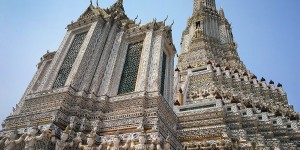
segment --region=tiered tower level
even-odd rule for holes
[[[214,0],[194,0],[193,16],[188,19],[187,26],[182,35],[181,49],[176,69],[174,69],[174,58],[176,51],[172,41],[172,25],[168,26],[164,22],[159,22],[155,19],[151,22],[143,25],[127,17],[124,10],[122,0],[118,0],[110,8],[104,9],[91,3],[78,20],[68,25],[66,35],[57,51],[53,52],[47,52],[41,59],[36,73],[20,101],[11,115],[2,123],[3,129],[0,133],[0,150],[33,150],[37,149],[46,150],[105,150],[164,150],[257,149],[266,150],[277,149],[296,150],[300,148],[299,116],[288,103],[287,97],[280,83],[276,88],[272,80],[267,84],[265,79],[258,80],[254,74],[248,71],[238,55],[231,28],[222,9],[218,11]]]
[[[125,13],[122,0],[118,0],[110,8],[104,9],[91,4],[77,21],[73,22],[67,26],[67,32],[58,50],[54,52],[49,52],[42,57],[35,75],[19,104],[15,108],[13,113],[2,123],[3,129],[0,133],[1,139],[6,138],[0,145],[0,149],[10,150],[61,149],[68,148],[78,150],[82,141],[83,148],[94,150],[89,144],[92,137],[95,143],[91,145],[100,149],[117,150],[125,143],[136,150],[148,147],[152,144],[156,147],[162,145],[161,147],[176,149],[181,147],[174,127],[177,122],[176,114],[172,111],[173,99],[172,93],[174,70],[174,58],[176,51],[172,41],[171,27],[155,20],[143,25],[128,18]],[[71,141],[62,141],[64,133],[68,133],[73,142],[70,147]],[[16,141],[15,132],[18,136],[22,135],[20,141]],[[42,132],[35,133],[37,125]],[[12,149],[8,149],[12,140]],[[43,136],[43,139],[35,136]],[[98,147],[101,142],[102,148]]]
[[[177,67],[175,71],[174,90],[175,111],[179,120],[177,131],[179,138],[186,149],[210,148],[213,145],[220,148],[225,147],[232,144],[234,148],[241,147],[245,149],[249,148],[266,149],[300,149],[299,115],[294,111],[293,106],[288,104],[287,96],[280,83],[276,88],[272,80],[267,84],[265,79],[257,80],[257,77],[249,71],[240,59],[237,52],[237,45],[234,40],[231,27],[222,8],[218,11],[216,8],[215,0],[194,0],[193,16],[188,19],[187,26],[182,35],[181,50],[179,55]]]

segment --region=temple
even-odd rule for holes
[[[3,129],[0,133],[0,150],[123,150],[232,150],[238,149],[281,150],[300,150],[300,131],[299,114],[294,111],[293,106],[288,103],[287,96],[283,89],[281,83],[275,86],[273,81],[268,82],[263,78],[259,81],[254,73],[250,72],[239,58],[231,27],[227,20],[223,9],[217,10],[215,0],[194,0],[194,6],[192,16],[188,18],[187,26],[182,34],[181,49],[178,57],[178,64],[174,66],[174,58],[177,53],[172,38],[172,25],[166,25],[164,21],[154,20],[146,24],[137,23],[135,19],[128,18],[123,7],[123,0],[118,0],[110,8],[100,8],[97,2],[96,7],[91,3],[78,19],[67,26],[67,32],[59,48],[55,51],[45,53],[37,67],[37,71],[20,101],[2,124]]]

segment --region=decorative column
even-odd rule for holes
[[[151,59],[150,65],[151,67],[149,71],[148,82],[147,88],[149,92],[159,91],[160,83],[160,79],[159,81],[161,70],[161,66],[160,68],[162,61],[162,55],[163,51],[164,40],[162,35],[156,35],[154,38],[153,49],[151,55],[152,56]]]
[[[151,66],[149,64],[151,56],[150,56],[152,49],[152,45],[154,33],[153,29],[152,29],[146,33],[146,36],[144,40],[143,47],[142,51],[140,64],[139,67],[139,72],[137,78],[136,86],[135,91],[146,91],[147,83],[148,82],[147,80],[149,73],[148,73]]]
[[[97,89],[100,87],[96,87],[96,84],[93,84],[91,88],[92,91],[97,91],[99,95],[107,95],[110,88],[109,88],[112,83],[114,79],[111,77],[113,77],[113,73],[116,66],[118,60],[117,59],[118,54],[122,49],[121,50],[121,45],[123,41],[124,33],[123,31],[122,31],[118,33],[115,39],[113,46],[112,51],[109,57],[108,64],[106,65],[106,69],[104,75],[100,88],[101,90]]]

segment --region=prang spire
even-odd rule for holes
[[[193,14],[197,14],[201,12],[203,9],[204,8],[208,8],[214,10],[216,10],[216,5],[215,0],[194,0],[194,9]]]

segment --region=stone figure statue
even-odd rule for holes
[[[107,148],[107,150],[119,150],[121,148],[120,145],[120,139],[119,135],[115,135],[112,141],[112,143],[110,143],[110,147]]]
[[[95,146],[95,140],[97,135],[95,130],[94,130],[88,135],[87,140],[87,145],[82,145],[82,141],[80,137],[80,141],[81,141],[78,146],[80,148],[78,149],[87,150],[100,150],[102,149],[104,144],[107,144],[103,142],[98,146],[99,147]]]
[[[23,135],[18,139],[16,139],[17,135],[17,131],[13,131],[9,133],[8,137],[3,138],[0,143],[1,145],[1,142],[4,142],[4,149],[7,150],[15,150],[17,144],[21,143],[24,139],[25,135]]]
[[[147,148],[146,143],[145,145],[146,141],[146,138],[144,133],[140,133],[139,138],[139,144],[135,145],[134,149],[135,147],[135,150],[146,150]]]
[[[130,148],[131,139],[129,137],[126,141],[126,142],[122,147],[122,149],[127,150]]]
[[[0,145],[4,144],[4,143],[6,139],[6,137],[3,137],[0,141]]]
[[[195,38],[200,38],[202,33],[202,32],[200,28],[196,28],[194,35]]]
[[[151,145],[149,146],[149,150],[154,150],[155,149],[156,139],[157,138],[153,138],[151,142]]]
[[[109,150],[113,148],[113,141],[109,141],[108,143],[107,150]]]
[[[156,146],[156,150],[170,150],[170,140],[169,135],[166,139],[165,143],[164,141],[163,149],[162,146],[160,144],[161,141],[160,137],[153,137],[152,140],[150,147],[149,145],[149,150],[154,150],[155,148],[155,144]],[[145,145],[145,149],[142,150],[146,150],[147,147]]]
[[[66,141],[69,139],[70,135],[70,128],[68,125],[64,131],[63,131],[61,135],[60,140],[59,140],[54,137],[52,137],[51,140],[54,144],[55,142],[55,150],[63,150],[65,148],[72,147],[74,143],[73,141],[69,142]]]
[[[170,145],[171,147],[170,142],[170,136],[167,136],[167,137],[164,144],[163,150],[170,150]]]
[[[25,144],[25,150],[35,150],[35,144],[38,143],[36,142],[41,140],[45,137],[49,135],[49,130],[47,129],[43,131],[41,135],[37,136],[38,131],[38,127],[36,126],[35,126],[30,129],[32,130],[28,130],[30,131],[26,134],[24,135],[26,136],[24,140]]]

